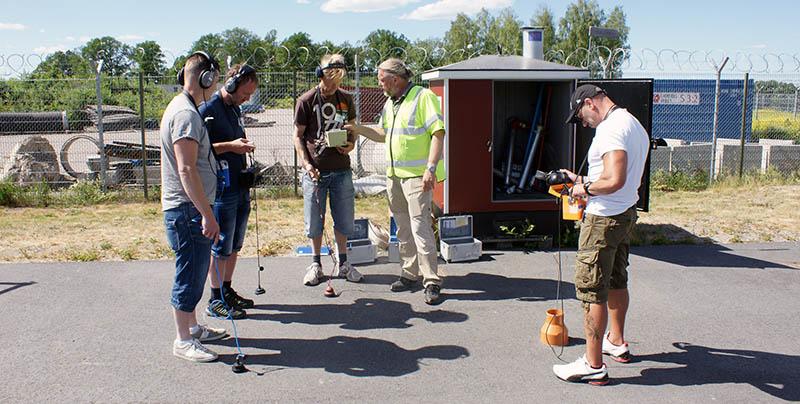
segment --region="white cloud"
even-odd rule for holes
[[[69,46],[62,44],[58,44],[53,46],[42,46],[34,48],[33,52],[37,54],[45,55],[60,51],[65,51],[69,50]]]
[[[768,45],[766,44],[756,44],[751,46],[750,45],[749,49],[764,49],[768,48]]]
[[[321,7],[321,11],[328,13],[338,13],[349,12],[364,13],[381,11],[385,11],[405,6],[412,3],[418,2],[420,0],[396,0],[392,1],[386,0],[326,0]]]
[[[514,0],[484,0],[480,1],[470,0],[438,0],[433,3],[427,4],[417,8],[409,13],[400,17],[401,19],[416,20],[434,20],[438,19],[445,20],[452,20],[458,13],[473,14],[479,12],[482,7],[488,10],[504,8],[511,6]]]
[[[39,32],[41,33],[45,33],[45,29],[40,29]]]
[[[94,37],[90,36],[81,36],[78,38],[79,42],[83,42],[83,43],[87,42]]]
[[[72,42],[76,41],[76,38],[72,36],[68,36],[64,38],[65,41]]]
[[[0,22],[0,30],[14,30],[19,31],[27,29],[25,25],[17,23],[4,23]]]
[[[120,41],[138,41],[144,39],[144,37],[140,35],[134,34],[124,34],[126,35],[122,35],[115,37]]]
[[[310,0],[297,0],[295,1],[299,4],[310,4]]]

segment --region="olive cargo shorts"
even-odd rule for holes
[[[592,215],[587,213],[584,217],[580,228],[579,245],[576,260],[575,280],[576,296],[587,309],[589,303],[601,304],[607,302],[609,289],[626,289],[628,276],[627,272],[631,233],[638,216],[635,206],[620,214],[608,217]]]

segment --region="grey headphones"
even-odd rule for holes
[[[187,60],[196,55],[200,55],[204,57],[207,62],[208,66],[203,68],[198,79],[198,83],[202,89],[207,89],[213,86],[216,77],[219,70],[219,65],[215,59],[207,53],[202,51],[194,51],[187,59]],[[184,85],[185,81],[185,63],[177,75],[177,80],[179,85]]]
[[[252,74],[256,72],[254,68],[246,64],[242,64],[239,68],[237,72],[230,78],[226,81],[224,87],[227,93],[234,93],[238,88],[240,84],[243,77]]]

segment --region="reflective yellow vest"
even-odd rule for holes
[[[384,105],[380,123],[386,136],[387,176],[402,178],[422,177],[426,168],[433,133],[445,129],[439,99],[431,90],[415,85],[408,92],[397,108],[389,97]],[[445,177],[444,163],[440,161],[437,166],[436,173],[437,181],[443,181]]]

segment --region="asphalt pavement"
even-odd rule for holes
[[[625,332],[636,360],[626,365],[607,360],[612,383],[602,387],[559,381],[551,371],[552,364],[573,360],[583,353],[582,310],[573,290],[574,251],[563,252],[563,282],[559,290],[556,252],[486,251],[480,262],[443,264],[440,268],[446,275],[441,305],[426,306],[422,291],[391,293],[388,285],[396,279],[400,267],[381,258],[376,264],[358,266],[366,278],[359,284],[333,280],[339,298],[324,298],[325,283],[312,288],[301,285],[308,257],[262,258],[264,295],[254,296],[257,268],[255,259],[241,259],[233,282],[239,293],[256,299],[256,308],[248,310],[248,318],[235,322],[248,373],[236,374],[230,370],[238,351],[233,337],[207,345],[221,354],[218,362],[200,365],[173,357],[171,350],[175,332],[168,298],[175,267],[171,261],[0,264],[0,306],[5,320],[0,328],[0,402],[572,402],[745,402],[800,401],[800,243],[639,247],[632,250],[630,274],[631,305]],[[562,296],[570,338],[570,346],[552,349],[538,341],[547,308],[560,307],[557,292]],[[201,321],[233,331],[231,322],[199,316]],[[323,261],[325,271],[330,271],[330,261]]]

